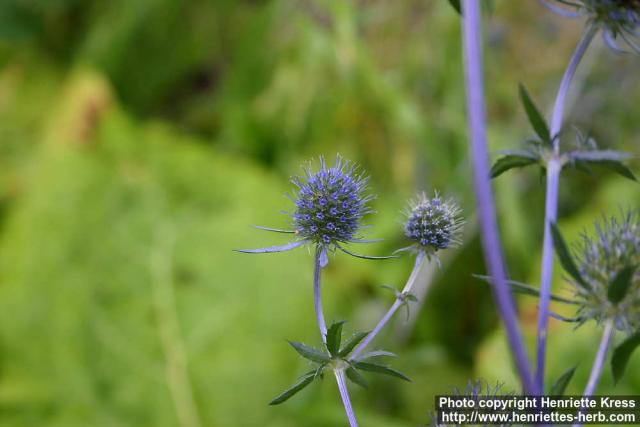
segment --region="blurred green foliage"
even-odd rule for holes
[[[0,419],[2,426],[343,426],[345,418],[332,380],[313,385],[282,407],[270,408],[266,403],[306,369],[284,340],[318,341],[311,308],[311,258],[305,249],[278,255],[252,256],[233,253],[232,248],[284,243],[286,238],[250,229],[249,224],[286,226],[288,176],[300,173],[300,163],[322,154],[330,158],[338,151],[368,169],[377,198],[370,235],[385,237],[387,242],[360,249],[373,254],[387,253],[404,244],[400,226],[405,201],[417,190],[437,189],[460,200],[468,219],[463,246],[444,254],[442,269],[433,269],[426,302],[407,325],[399,319],[380,339],[379,345],[401,354],[396,366],[414,379],[410,385],[376,378],[368,390],[354,389],[355,406],[364,426],[407,426],[428,423],[434,395],[447,392],[475,377],[506,383],[506,389],[518,389],[489,289],[470,275],[485,272],[476,230],[467,153],[458,15],[443,1],[394,2],[177,0],[5,0],[0,3]],[[579,23],[565,23],[534,3],[499,1],[486,18],[487,95],[492,151],[514,147],[532,133],[518,100],[517,84],[524,81],[540,106],[550,106],[561,72],[580,33]],[[592,133],[602,146],[638,153],[638,58],[615,55],[595,45],[576,80],[582,91],[579,102],[572,101],[571,122]],[[392,297],[378,286],[388,282],[400,286],[410,270],[411,259],[373,263],[336,255],[327,271],[324,291],[328,319],[348,319],[348,331],[370,329]],[[501,228],[513,278],[537,284],[544,190],[535,171],[507,173],[496,181]],[[562,230],[571,242],[600,215],[640,205],[639,186],[612,174],[581,175],[570,170],[563,178],[560,209]],[[568,392],[578,394],[586,380],[599,333],[592,324],[577,330],[553,320],[550,342],[551,380],[577,362],[578,370]],[[625,381],[614,387],[608,371],[602,382],[602,392],[639,393],[640,361],[635,358]],[[521,321],[533,348],[536,301],[521,297]],[[567,294],[568,286],[557,268],[556,291]]]

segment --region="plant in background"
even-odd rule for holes
[[[297,177],[292,180],[298,188],[298,193],[293,199],[296,209],[292,216],[293,231],[263,227],[258,228],[270,231],[295,234],[297,240],[286,245],[258,249],[238,250],[245,253],[265,253],[287,251],[306,244],[315,246],[314,300],[317,322],[324,347],[318,349],[300,342],[289,342],[297,353],[314,364],[314,368],[302,375],[296,383],[271,401],[270,405],[276,405],[284,402],[318,378],[323,378],[327,369],[334,374],[350,425],[357,426],[358,422],[351,402],[346,379],[366,388],[367,381],[361,372],[368,372],[388,375],[409,381],[407,376],[385,364],[379,362],[379,358],[396,356],[390,352],[379,350],[363,352],[393,316],[398,309],[417,299],[411,292],[424,261],[439,251],[459,243],[459,235],[463,222],[460,217],[460,209],[451,201],[444,200],[437,195],[430,199],[423,193],[410,205],[405,230],[406,236],[415,243],[405,249],[417,254],[413,270],[403,290],[395,291],[396,300],[371,332],[357,332],[345,341],[342,336],[344,321],[334,323],[327,327],[322,306],[320,272],[329,263],[328,254],[338,249],[350,255],[367,259],[384,259],[393,257],[374,257],[357,254],[342,246],[348,243],[362,243],[375,241],[361,239],[358,234],[364,216],[372,212],[367,203],[373,198],[367,194],[367,179],[360,174],[355,166],[338,156],[333,167],[328,168],[324,160],[320,158],[320,169],[314,173],[310,167],[306,169],[304,178]]]
[[[593,394],[598,384],[615,331],[622,331],[629,337],[614,352],[612,360],[612,370],[616,381],[622,376],[630,355],[640,343],[640,253],[640,218],[637,212],[630,211],[618,218],[603,219],[595,228],[595,236],[583,235],[577,257],[570,251],[559,229],[553,224],[554,246],[563,267],[570,277],[575,295],[573,300],[564,302],[577,306],[577,317],[569,319],[555,315],[562,320],[576,322],[579,326],[592,319],[603,326],[603,335],[584,395],[589,396]]]

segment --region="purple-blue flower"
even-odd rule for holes
[[[323,267],[328,261],[327,252],[337,249],[354,256],[369,259],[382,259],[391,257],[372,257],[356,254],[346,249],[342,244],[351,243],[369,243],[377,240],[362,240],[358,236],[364,216],[372,212],[368,204],[373,197],[367,193],[368,178],[362,175],[354,164],[337,156],[333,166],[329,167],[321,156],[319,170],[315,171],[310,167],[306,167],[304,177],[293,177],[292,182],[299,188],[293,199],[296,208],[292,216],[293,230],[285,230],[263,227],[256,227],[269,231],[295,234],[299,239],[284,246],[277,246],[259,249],[238,250],[247,253],[263,253],[287,251],[306,244],[312,244],[321,249],[321,258]]]
[[[415,242],[411,249],[423,251],[427,254],[433,254],[439,250],[448,248],[458,243],[463,221],[460,216],[460,209],[454,202],[442,199],[436,192],[433,198],[427,197],[425,193],[421,193],[410,205],[407,214],[407,219],[404,227],[405,235],[411,240]]]

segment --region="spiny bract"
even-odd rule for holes
[[[579,268],[581,275],[589,286],[589,291],[576,284],[577,295],[581,304],[580,313],[585,319],[594,318],[599,321],[614,317],[617,327],[630,333],[636,331],[640,328],[640,270],[636,269],[624,298],[618,304],[612,304],[608,298],[608,291],[615,278],[624,268],[640,266],[640,225],[638,212],[628,212],[619,219],[613,218],[603,220],[596,225],[596,235],[592,238],[584,234],[581,246]]]
[[[373,197],[365,194],[367,187],[367,178],[360,175],[354,165],[338,156],[333,167],[328,168],[323,158],[320,159],[321,169],[314,173],[310,168],[306,168],[306,180],[296,176],[293,181],[299,189],[295,201],[297,210],[293,215],[295,229],[298,235],[308,240],[325,245],[352,241],[360,227],[363,216],[371,212],[366,203]]]
[[[425,193],[421,193],[411,204],[407,214],[408,218],[405,224],[405,233],[408,238],[416,242],[418,249],[430,252],[434,252],[441,249],[445,249],[455,244],[459,243],[459,236],[463,222],[459,216],[460,210],[456,204],[451,201],[444,200],[436,193],[433,198],[428,198]]]

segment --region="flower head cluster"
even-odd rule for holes
[[[640,265],[640,222],[637,212],[628,212],[618,219],[614,218],[606,219],[596,225],[596,233],[595,237],[583,236],[578,267],[581,276],[587,287],[576,283],[577,298],[581,306],[580,314],[584,321],[594,317],[598,321],[614,317],[617,328],[632,333],[640,328],[640,269],[636,268]],[[627,275],[626,282],[621,291],[617,289],[612,302],[612,286],[620,287],[620,281]]]
[[[459,243],[459,237],[463,222],[459,215],[461,209],[452,201],[443,199],[436,193],[433,198],[428,198],[425,193],[421,193],[411,204],[407,213],[407,220],[404,227],[406,236],[415,242],[414,248],[429,253],[433,253]]]
[[[333,167],[327,167],[324,160],[320,160],[321,166],[319,171],[313,173],[310,169],[306,169],[306,180],[297,177],[292,180],[299,189],[295,202],[297,210],[293,215],[293,219],[296,232],[303,238],[318,244],[329,245],[353,240],[360,226],[363,216],[372,211],[366,204],[372,197],[365,194],[367,187],[367,178],[361,176],[357,171],[354,165],[338,157]]]
[[[581,0],[577,1],[555,0],[559,3],[570,6],[576,9],[577,15],[586,15],[595,23],[603,26],[603,35],[606,43],[613,49],[619,51],[623,50],[618,45],[617,40],[622,39],[630,47],[640,54],[640,46],[638,43],[640,24],[640,0]],[[552,9],[566,16],[565,11],[554,6]]]

